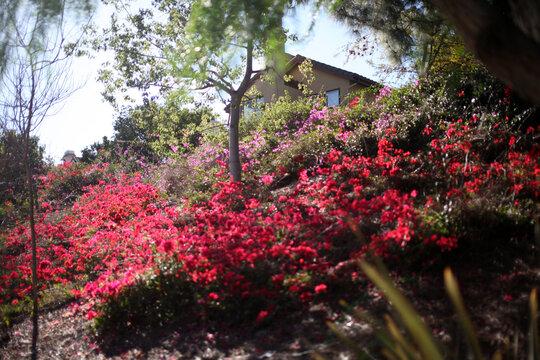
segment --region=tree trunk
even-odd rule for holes
[[[30,168],[29,151],[29,134],[25,134],[24,155],[24,163],[27,181],[29,196],[29,210],[31,237],[31,242],[32,260],[31,264],[32,278],[32,300],[33,304],[32,317],[32,333],[31,356],[31,360],[36,360],[38,357],[38,351],[37,347],[39,331],[38,322],[38,287],[37,264],[37,238],[35,228],[35,213],[34,208],[35,202],[35,198],[32,173]]]
[[[241,169],[239,153],[239,127],[241,98],[244,95],[236,94],[231,95],[230,113],[229,136],[229,159],[230,173],[232,177],[233,181],[241,181]]]
[[[509,16],[504,16],[486,1],[472,0],[432,0],[436,6],[448,19],[471,52],[475,54],[479,60],[483,62],[490,72],[515,90],[523,97],[540,105],[540,43],[536,42],[533,37],[526,34],[517,27]]]
[[[239,127],[241,104],[242,99],[248,89],[253,85],[255,80],[252,76],[253,72],[253,41],[249,40],[246,47],[246,65],[243,79],[237,90],[231,89],[229,93],[231,97],[230,110],[229,139],[229,161],[230,171],[233,181],[241,181],[241,169],[239,153]]]

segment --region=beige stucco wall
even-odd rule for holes
[[[340,99],[340,103],[344,102],[345,97],[349,92],[361,89],[363,87],[357,84],[351,84],[349,80],[330,73],[329,73],[315,69],[313,71],[315,79],[314,80],[310,87],[313,94],[317,94],[326,91],[330,91],[339,89]],[[259,79],[255,84],[258,93],[263,96],[265,103],[271,102],[275,93],[276,97],[285,96],[286,90],[293,100],[302,95],[301,91],[285,84],[283,80],[283,75],[272,84],[270,84]],[[304,77],[296,66],[289,74],[295,80],[303,83]]]

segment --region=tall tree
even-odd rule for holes
[[[455,46],[455,36],[459,35],[466,46],[488,69],[491,73],[513,88],[524,97],[536,103],[540,103],[540,29],[540,2],[535,0],[374,0],[330,0],[331,9],[338,18],[347,22],[357,33],[368,27],[383,35],[392,56],[397,60],[420,60],[426,70],[433,64],[434,55],[449,53],[443,49]],[[418,66],[420,74],[423,66]]]
[[[285,35],[282,25],[282,20],[286,11],[292,5],[289,0],[266,1],[262,0],[198,0],[193,3],[182,49],[170,55],[170,61],[175,70],[179,80],[185,86],[193,86],[199,90],[212,89],[228,95],[230,102],[228,107],[229,115],[229,160],[230,172],[234,181],[241,181],[241,168],[239,154],[239,123],[242,98],[260,75],[261,70],[254,69],[254,57],[265,56],[266,69],[275,68],[283,62]]]
[[[33,325],[32,338],[32,359],[37,359],[38,323],[38,287],[37,264],[37,237],[35,226],[36,195],[33,183],[33,170],[31,166],[31,152],[32,134],[41,123],[46,115],[69,96],[72,91],[69,74],[66,70],[70,60],[65,55],[63,49],[65,42],[64,31],[66,7],[67,1],[32,0],[8,14],[9,31],[13,31],[7,40],[4,72],[0,80],[0,127],[4,133],[13,132],[22,139],[19,151],[24,166],[29,199],[29,213],[32,255],[32,299],[33,303],[32,320]],[[58,16],[51,16],[49,5],[53,2],[61,8],[53,10]]]
[[[435,63],[447,52],[449,47],[453,46],[457,39],[456,35],[450,26],[446,24],[442,15],[433,7],[429,1],[414,0],[339,0],[331,3],[331,12],[335,17],[349,25],[353,33],[362,39],[368,31],[374,32],[385,46],[390,60],[406,68],[412,67],[417,74],[422,75],[429,73]]]
[[[152,0],[152,8],[131,11],[129,7],[130,0],[103,0],[114,5],[118,13],[126,16],[112,15],[110,26],[100,33],[96,31],[89,42],[94,50],[113,50],[116,56],[113,63],[107,65],[99,76],[106,86],[103,96],[113,104],[117,104],[117,99],[132,100],[130,89],[138,89],[144,98],[149,98],[157,92],[166,96],[193,94],[204,95],[208,98],[228,97],[230,117],[230,169],[234,180],[241,180],[238,148],[238,130],[242,97],[254,82],[260,71],[254,68],[254,58],[267,54],[267,64],[277,65],[280,58],[279,53],[283,53],[284,33],[281,25],[283,16],[291,0],[268,1],[262,0],[220,0],[179,2],[174,0]]]
[[[540,104],[540,48],[540,2],[536,0],[502,0],[489,2],[485,0],[431,0],[448,19],[473,54],[486,65],[489,71],[530,101]]]

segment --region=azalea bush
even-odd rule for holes
[[[81,195],[86,191],[87,186],[94,185],[104,181],[107,182],[116,180],[115,175],[119,173],[118,166],[107,163],[92,165],[77,163],[66,162],[54,167],[53,167],[45,174],[38,176],[37,181],[37,186],[39,190],[39,197],[38,202],[45,208],[52,207],[58,209],[71,205]]]
[[[428,116],[424,114],[421,83],[404,90],[379,89],[372,105],[356,101],[340,109],[314,104],[304,119],[266,124],[242,137],[240,149],[245,182],[239,183],[229,181],[226,148],[219,141],[219,133],[202,136],[198,147],[171,155],[170,159],[136,174],[116,165],[60,165],[40,178],[39,194],[42,211],[38,218],[38,277],[43,291],[62,284],[74,287],[73,295],[81,300],[86,316],[93,320],[99,333],[134,327],[161,326],[183,317],[224,319],[224,314],[233,314],[229,321],[270,322],[274,317],[289,311],[305,310],[317,302],[329,302],[335,297],[354,297],[368,285],[356,262],[369,251],[402,268],[435,263],[477,247],[495,257],[529,248],[534,243],[533,229],[540,192],[540,148],[534,138],[540,129],[531,127],[524,131],[511,131],[515,118],[484,121],[485,111],[465,116]],[[27,300],[30,290],[29,229],[25,223],[4,230],[0,236],[0,310]],[[352,221],[361,235],[360,241],[349,228]],[[408,105],[416,102],[420,108],[411,110]],[[502,115],[496,111],[490,117]]]
[[[508,151],[508,161],[474,169],[473,157],[469,158],[471,169],[446,163],[440,152],[460,151],[465,158],[467,150],[457,146],[441,147],[437,141],[429,152],[412,155],[394,147],[390,140],[380,139],[376,157],[350,157],[337,150],[330,152],[316,171],[301,170],[298,175],[300,180],[293,191],[276,199],[246,197],[250,192],[244,184],[217,182],[216,193],[209,201],[179,208],[168,207],[155,186],[142,183],[139,175],[124,175],[86,187],[85,192],[73,205],[69,214],[56,223],[46,221],[55,211],[46,212],[38,225],[40,266],[38,275],[44,284],[77,280],[87,282],[77,294],[97,305],[90,317],[101,314],[103,304],[121,299],[127,288],[146,281],[164,278],[162,272],[171,276],[171,268],[160,265],[174,263],[173,270],[197,289],[198,302],[213,307],[255,304],[252,316],[256,318],[263,311],[269,314],[276,309],[273,299],[288,299],[287,302],[308,303],[317,295],[316,287],[322,284],[329,286],[338,275],[350,274],[349,260],[360,257],[367,248],[386,258],[405,260],[419,248],[435,247],[444,252],[459,248],[459,234],[451,227],[446,229],[423,219],[434,218],[450,200],[467,202],[476,197],[480,188],[506,187],[514,199],[522,199],[524,204],[505,204],[524,219],[538,198],[538,166],[535,146],[524,154]],[[24,298],[29,290],[28,245],[28,230],[22,225],[7,234],[3,249],[2,299],[14,301]],[[345,252],[340,245],[349,233],[347,222],[348,217],[358,224],[365,236],[365,243],[350,242]],[[424,183],[440,181],[440,186],[417,188],[406,182],[408,174],[417,172]],[[443,181],[439,178],[453,167],[460,170],[459,181]],[[486,176],[497,169],[507,172],[507,177]],[[264,177],[265,185],[271,185],[273,177]],[[454,142],[452,135],[442,140]],[[427,166],[431,171],[415,171]]]

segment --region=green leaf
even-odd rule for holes
[[[540,341],[539,337],[538,316],[538,308],[537,289],[532,289],[530,296],[529,304],[531,320],[530,338],[531,336],[530,349],[531,349],[529,357],[532,360],[540,360]]]
[[[331,322],[327,321],[327,326],[348,346],[351,351],[353,351],[358,359],[362,359],[366,357],[367,355],[351,338],[338,329],[336,325]]]
[[[444,271],[444,281],[446,290],[459,316],[460,322],[464,329],[467,341],[471,348],[475,359],[482,360],[483,356],[475,333],[473,325],[467,313],[457,282],[450,269],[446,268]]]
[[[422,321],[412,305],[398,289],[393,284],[390,278],[379,271],[364,261],[360,261],[360,266],[367,276],[385,295],[395,308],[402,319],[409,333],[414,339],[424,359],[437,360],[442,360],[443,358],[437,346],[436,342],[427,326]]]

